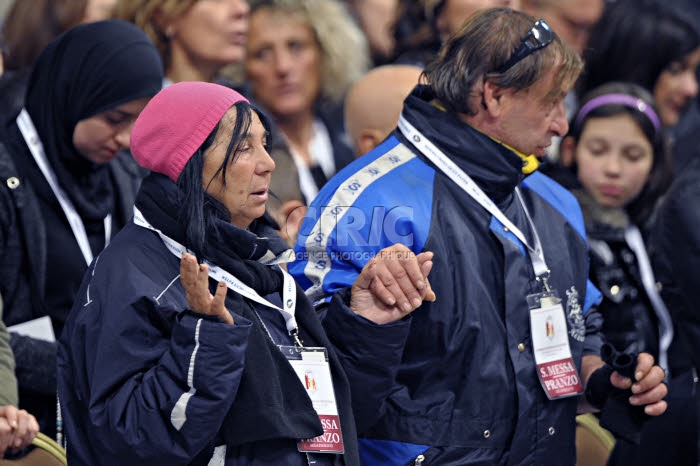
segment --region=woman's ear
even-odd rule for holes
[[[174,35],[174,27],[171,20],[169,22],[161,7],[155,10],[153,17],[153,23],[158,31],[162,34],[169,39]]]
[[[576,143],[573,137],[567,136],[561,141],[560,145],[560,149],[559,153],[561,164],[565,166],[570,166],[574,164],[575,160]]]

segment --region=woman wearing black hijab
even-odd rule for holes
[[[150,98],[160,90],[163,77],[162,66],[156,49],[141,30],[127,22],[111,20],[77,26],[61,35],[45,48],[32,70],[23,111],[4,121],[0,130],[0,255],[0,291],[5,302],[4,320],[8,327],[48,316],[50,323],[39,329],[51,329],[58,338],[83,276],[89,264],[131,216],[134,198],[139,183],[138,168],[123,150],[129,147],[133,123]],[[15,357],[21,407],[36,415],[44,433],[53,434],[56,430],[56,343],[13,333],[11,342]]]

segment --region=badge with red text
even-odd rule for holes
[[[577,395],[583,392],[580,378],[572,357],[569,341],[565,314],[560,300],[553,291],[528,296],[528,303],[530,307],[530,320],[534,355],[537,366],[538,376],[542,386],[549,399],[563,398]]]
[[[313,347],[291,347],[285,346],[280,348],[291,364],[305,388],[319,417],[324,430],[323,435],[310,439],[301,439],[297,445],[300,452],[344,453],[344,449],[341,428],[326,349]]]

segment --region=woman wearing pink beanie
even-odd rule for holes
[[[264,210],[274,163],[266,151],[267,123],[241,95],[227,87],[203,82],[182,82],[167,87],[152,99],[134,125],[131,148],[136,161],[153,172],[144,181],[136,201],[134,222],[123,229],[89,269],[59,344],[59,387],[71,465],[123,464],[136,465],[168,464],[273,465],[359,465],[357,442],[348,382],[334,350],[310,302],[281,265],[294,258]],[[379,259],[352,291],[353,299],[374,296],[370,286],[377,270],[387,270]],[[350,293],[329,304],[351,314],[354,310],[377,311],[369,298],[349,309]],[[423,270],[414,256],[404,272],[424,280],[431,263],[424,260]],[[385,320],[389,322],[406,316],[402,311]]]

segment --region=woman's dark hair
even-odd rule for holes
[[[438,9],[444,6],[444,1],[434,2],[428,2],[424,0],[399,0],[397,7],[397,13],[392,29],[395,43],[392,62],[415,64],[419,66],[423,66],[434,59],[437,55],[441,45],[436,23]],[[436,4],[433,8],[426,7],[427,3]]]
[[[226,176],[228,165],[235,162],[239,148],[250,128],[252,122],[253,112],[258,116],[265,129],[269,133],[269,122],[262,113],[253,108],[246,102],[240,101],[233,106],[236,110],[235,121],[231,134],[231,138],[223,161],[213,176],[206,184],[203,180],[203,170],[205,153],[215,140],[220,127],[220,121],[190,159],[185,166],[177,181],[179,193],[178,201],[180,205],[179,220],[186,225],[186,246],[192,250],[197,257],[207,258],[207,235],[217,234],[218,229],[216,220],[230,221],[229,213],[221,202],[206,192],[208,184],[221,173],[222,186],[226,186]]]
[[[30,68],[46,45],[63,32],[79,24],[83,19],[86,10],[87,0],[36,0],[26,1],[15,0],[5,18],[2,28],[2,39],[4,66],[5,70],[14,70],[18,71]]]
[[[592,30],[588,44],[583,56],[586,66],[577,85],[577,94],[581,96],[602,84],[613,81],[621,81],[635,83],[652,92],[657,81],[662,72],[675,62],[682,62],[685,56],[700,46],[700,33],[673,8],[659,0],[618,0],[614,2],[608,2],[600,19]]]
[[[591,118],[602,118],[625,114],[631,116],[653,147],[653,160],[649,178],[639,195],[625,207],[633,222],[639,225],[645,225],[650,217],[657,202],[669,187],[672,176],[672,162],[666,133],[662,124],[658,120],[658,111],[655,106],[651,93],[642,87],[633,83],[611,82],[598,87],[586,94],[580,103],[578,112],[574,115],[570,126],[570,130],[567,136],[572,137],[577,145],[587,121]],[[611,103],[597,106],[583,115],[578,115],[587,103],[603,95],[618,95],[621,94],[628,95],[641,100],[654,111],[657,119],[656,123],[652,122],[649,116],[636,108],[629,105]],[[575,160],[572,169],[576,172],[576,165]]]

